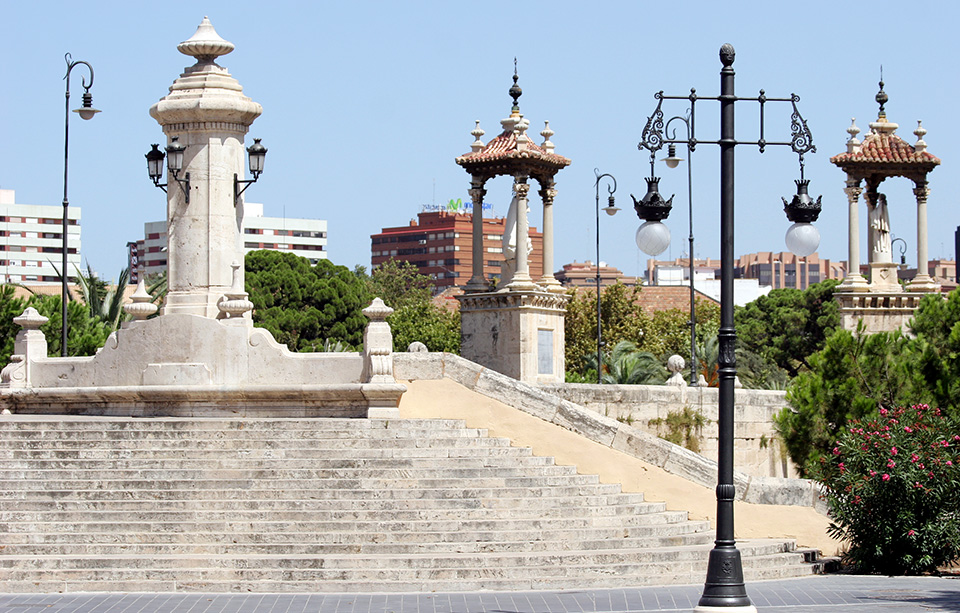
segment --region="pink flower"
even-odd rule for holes
[[[869,475],[871,477],[876,475],[877,474],[876,471],[872,470],[870,470]]]
[[[890,477],[890,475],[885,473],[882,476],[882,480],[885,481],[889,481]]]
[[[953,465],[952,461],[948,460],[947,459],[946,464],[947,466],[951,466]]]
[[[895,455],[894,456],[898,454],[898,451],[896,447],[893,447],[891,450],[891,455]]]
[[[842,461],[838,466],[841,473],[845,472],[845,465]],[[950,464],[948,461],[948,465]]]
[[[908,531],[907,535],[909,536],[913,536],[915,535],[915,531],[911,529],[911,530]]]
[[[895,467],[896,464],[895,464],[894,460],[890,459],[889,461],[888,459],[887,466],[888,468],[892,468]]]
[[[956,441],[960,441],[960,435],[955,435],[953,440]]]
[[[908,433],[912,433],[913,430],[908,426],[905,426],[904,429],[904,431]]]
[[[880,410],[880,414],[883,416],[885,416],[888,414],[888,410],[884,408],[881,408]]]
[[[919,460],[919,456],[915,453],[911,455],[911,462],[915,463]]]

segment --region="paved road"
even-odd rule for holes
[[[492,592],[397,594],[87,594],[0,594],[0,613],[401,613],[603,613],[645,611],[667,611],[681,613],[692,611],[700,595],[701,586],[670,586],[626,589],[547,592]],[[747,584],[747,593],[759,611],[802,613],[853,613],[960,612],[960,577],[889,577],[830,575]]]

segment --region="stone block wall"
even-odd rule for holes
[[[631,425],[652,435],[667,434],[667,426],[653,423],[656,419],[664,420],[672,412],[682,412],[685,407],[701,412],[708,422],[702,430],[699,453],[708,458],[716,460],[718,449],[718,388],[627,385],[554,384],[540,386],[543,390],[588,409]],[[786,406],[785,391],[752,390],[740,388],[735,392],[734,463],[736,470],[756,477],[798,477],[796,469],[785,453],[773,427],[773,416]]]

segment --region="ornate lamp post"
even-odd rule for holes
[[[801,179],[796,181],[798,192],[791,202],[784,201],[787,218],[794,222],[787,234],[787,244],[800,255],[812,254],[819,242],[819,232],[809,223],[816,219],[820,210],[820,199],[814,200],[807,194],[808,180],[803,179],[803,155],[815,151],[811,134],[795,105],[800,99],[795,94],[788,98],[768,98],[763,91],[756,98],[740,98],[735,95],[733,62],[736,55],[731,44],[721,46],[720,96],[699,98],[693,89],[688,96],[665,96],[662,91],[654,95],[659,104],[646,123],[638,148],[650,151],[652,175],[654,155],[666,144],[684,143],[691,147],[701,143],[720,145],[721,323],[719,333],[719,433],[717,503],[717,537],[710,553],[704,591],[697,608],[701,612],[720,608],[756,611],[745,592],[740,554],[735,545],[734,530],[734,506],[735,490],[733,474],[735,353],[734,300],[734,153],[736,145],[754,145],[763,153],[767,145],[788,145],[800,157]],[[653,256],[666,248],[661,220],[667,217],[669,208],[656,190],[658,179],[652,176],[648,180],[648,193],[639,202],[634,198],[638,215],[646,221],[637,232],[637,246]],[[764,110],[766,102],[789,102],[792,106],[790,142],[771,142],[764,139]],[[664,100],[688,100],[690,104],[689,132],[685,140],[664,137],[664,121],[661,106]],[[760,121],[759,140],[754,142],[736,141],[734,128],[735,102],[751,101],[760,103]],[[695,105],[698,100],[718,101],[720,105],[720,139],[716,141],[698,141],[695,132]]]
[[[101,112],[92,106],[92,95],[89,91],[94,81],[94,72],[92,67],[87,61],[72,61],[71,53],[64,55],[67,66],[67,71],[64,79],[66,83],[65,96],[65,127],[64,150],[63,208],[62,229],[62,250],[61,287],[62,297],[61,304],[62,320],[61,355],[65,357],[68,355],[67,339],[68,331],[67,313],[68,293],[68,198],[68,173],[70,93],[70,74],[74,67],[81,64],[87,67],[89,74],[89,84],[82,76],[82,85],[84,89],[81,107],[74,110],[84,120],[92,119],[96,113]]]
[[[613,195],[617,187],[616,179],[611,175],[607,173],[600,174],[598,169],[595,169],[596,217],[596,296],[597,318],[597,383],[602,385],[602,338],[601,297],[600,250],[599,211],[599,189],[602,178],[608,178],[613,185],[608,185],[608,205],[602,209],[610,216],[615,215],[620,209],[615,206],[615,200]]]

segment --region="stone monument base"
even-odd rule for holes
[[[216,320],[189,314],[168,314],[152,319],[129,322],[109,337],[105,345],[92,357],[46,358],[46,342],[38,327],[46,318],[24,315],[11,362],[0,374],[0,409],[16,413],[130,416],[224,417],[392,417],[398,415],[399,399],[406,388],[393,379],[391,362],[386,364],[379,354],[390,352],[389,344],[378,352],[367,340],[372,326],[388,324],[377,320],[368,325],[363,353],[294,353],[275,340],[267,330],[254,327],[245,319]]]
[[[564,382],[565,373],[564,347],[565,343],[564,328],[565,306],[568,299],[567,295],[543,290],[535,286],[532,290],[507,288],[503,291],[465,294],[457,297],[460,302],[461,326],[461,356],[508,376],[531,384]]]
[[[855,331],[862,320],[866,333],[872,333],[900,329],[907,332],[906,324],[910,321],[924,294],[899,291],[871,291],[867,292],[859,291],[836,291],[834,295],[840,304],[841,326],[848,331]]]

